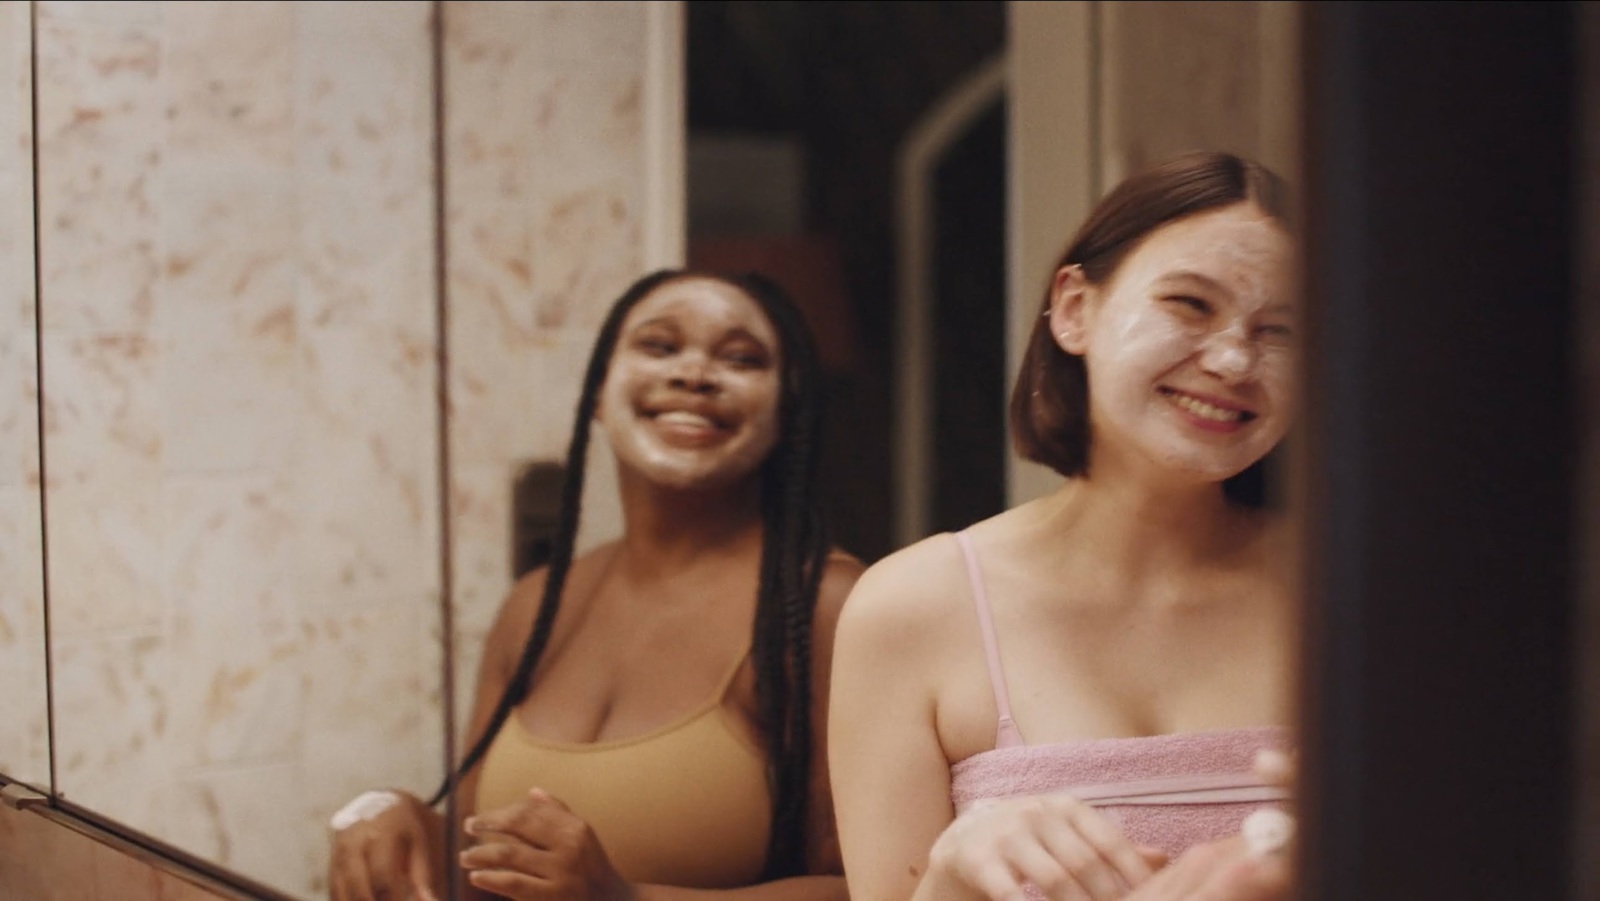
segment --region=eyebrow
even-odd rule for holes
[[[1209,290],[1220,292],[1232,297],[1232,291],[1215,279],[1196,271],[1190,270],[1179,270],[1160,276],[1157,283],[1176,282],[1189,282],[1200,285]],[[1291,303],[1278,303],[1264,308],[1261,312],[1292,314],[1294,309]]]
[[[678,321],[668,315],[656,315],[656,317],[646,318],[645,322],[634,323],[634,327],[628,331],[636,331],[649,325],[662,325],[671,326],[676,329],[678,325]]]
[[[627,330],[631,333],[647,327],[654,326],[670,327],[675,329],[678,327],[676,322],[669,316],[657,316],[637,323]]]
[[[765,352],[771,355],[775,350],[775,344],[755,334],[742,326],[734,326],[715,343],[719,345],[736,340],[747,340],[761,348]]]
[[[1177,270],[1163,275],[1157,281],[1162,282],[1178,282],[1185,281],[1197,283],[1209,289],[1232,294],[1223,284],[1208,276],[1192,270]]]
[[[730,326],[726,333],[718,337],[715,343],[719,345],[731,340],[748,340],[760,346],[765,352],[772,353],[775,349],[775,342],[770,342],[741,325]],[[627,334],[632,334],[649,327],[656,326],[672,329],[675,333],[683,331],[675,318],[669,315],[661,315],[638,323],[627,330]]]

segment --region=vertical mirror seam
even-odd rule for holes
[[[35,357],[35,379],[39,492],[40,565],[46,717],[47,793],[53,800],[57,793],[52,632],[51,627],[47,476],[44,389],[43,307],[42,301],[40,186],[39,121],[38,1],[29,0],[29,122],[32,236],[32,262]]]
[[[441,663],[440,677],[443,768],[444,782],[450,789],[443,799],[445,824],[445,861],[455,859],[457,840],[455,829],[457,802],[454,786],[456,752],[455,643],[450,441],[449,332],[449,258],[446,154],[445,33],[445,5],[443,0],[433,0],[431,7],[431,42],[434,186],[434,242],[437,439],[438,536]],[[445,887],[449,898],[457,898],[456,881],[451,879]]]

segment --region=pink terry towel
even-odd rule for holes
[[[1164,850],[1173,860],[1189,846],[1234,835],[1247,815],[1262,806],[1276,806],[1287,797],[1282,790],[1263,784],[1253,771],[1253,761],[1259,749],[1288,747],[1288,731],[1277,726],[1000,748],[977,754],[951,767],[952,799],[959,815],[980,800],[1065,791],[1087,802],[1118,824],[1132,841]]]

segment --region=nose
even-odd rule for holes
[[[1235,384],[1245,381],[1253,375],[1260,356],[1260,349],[1242,328],[1235,327],[1223,330],[1213,335],[1203,348],[1200,361],[1202,368],[1228,384]]]
[[[677,358],[669,375],[669,387],[698,394],[713,393],[719,386],[713,368],[703,354],[691,352],[680,354]]]

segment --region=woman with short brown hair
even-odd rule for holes
[[[1235,835],[1256,810],[1273,810],[1284,793],[1251,771],[1256,754],[1287,743],[1294,627],[1292,603],[1280,576],[1285,534],[1281,514],[1262,505],[1260,465],[1288,432],[1294,414],[1295,314],[1292,246],[1280,181],[1263,167],[1226,154],[1200,152],[1134,176],[1106,196],[1070,243],[1051,279],[1010,407],[1018,452],[1068,477],[1061,489],[957,533],[931,537],[870,567],[852,593],[838,626],[829,751],[847,882],[856,899],[1017,898],[1027,893],[1099,901],[1127,897],[1186,849]]]

